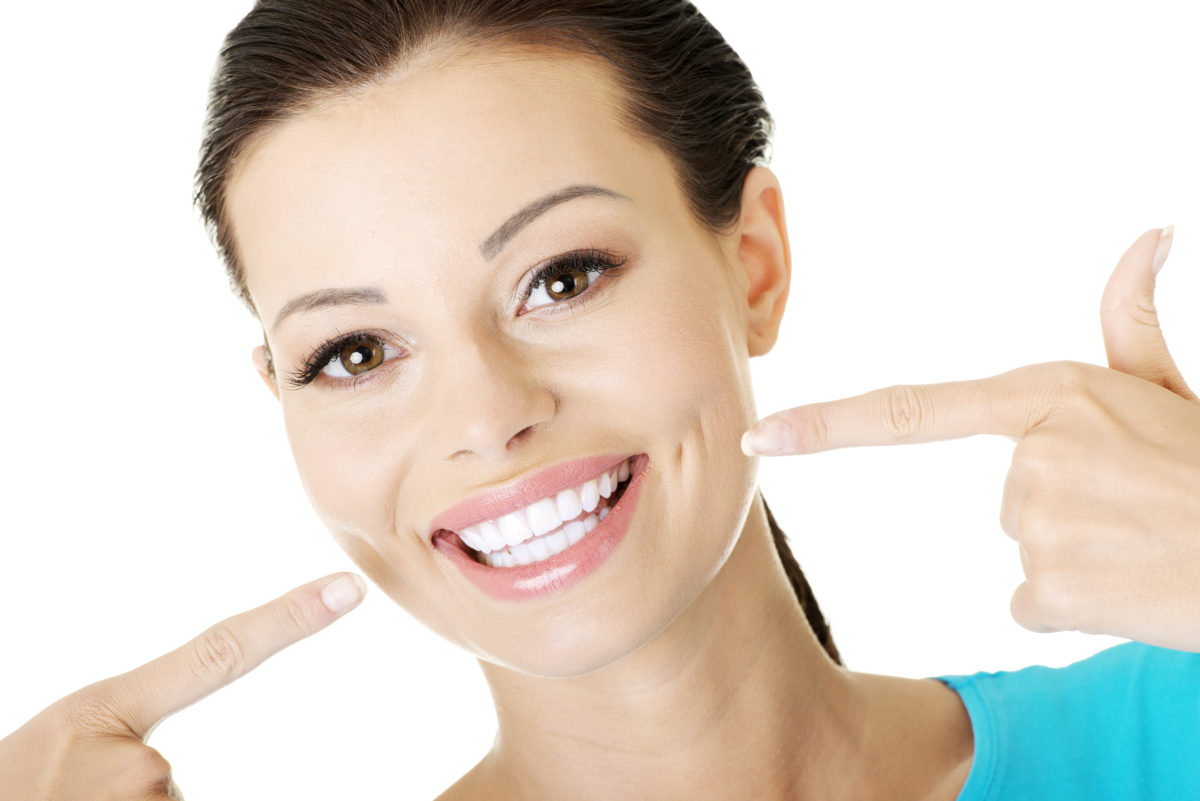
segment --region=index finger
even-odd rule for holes
[[[358,604],[366,590],[362,579],[350,572],[325,577],[298,587],[264,605],[233,616],[215,625],[184,645],[140,667],[92,686],[90,690],[100,692],[106,703],[128,732],[144,740],[159,722],[241,677],[284,648],[323,629]]]
[[[743,450],[751,455],[776,455],[810,453],[856,446],[914,443],[957,438],[978,434],[993,434],[1019,438],[1044,419],[1051,409],[1050,394],[1040,388],[1053,382],[1030,381],[1030,372],[1045,365],[1017,370],[984,379],[923,385],[900,385],[877,390],[841,400],[811,404],[772,414],[755,425],[743,438]]]

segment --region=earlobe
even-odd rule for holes
[[[269,355],[264,345],[255,347],[252,353],[252,360],[260,377],[277,399],[280,397],[279,389],[274,374],[273,367],[271,363]]]
[[[763,355],[771,349],[777,339],[790,285],[791,261],[781,187],[775,175],[765,167],[758,166],[751,169],[745,180],[738,229],[738,259],[747,277],[746,288],[748,351],[750,356]]]

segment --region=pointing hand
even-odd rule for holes
[[[125,674],[92,684],[54,703],[0,742],[0,799],[52,799],[59,801],[106,799],[183,799],[172,779],[169,763],[145,742],[153,729],[164,719],[239,678],[282,649],[326,627],[359,603],[366,585],[354,574],[339,574],[308,583],[264,605],[222,621],[183,646]]]
[[[1172,229],[1145,232],[1124,254],[1111,276],[1102,300],[1102,326],[1110,368],[1066,362],[1028,366],[986,379],[931,385],[890,387],[843,400],[807,405],[771,415],[754,426],[742,440],[745,452],[767,455],[800,454],[857,446],[922,442],[981,434],[1005,435],[1017,440],[1001,503],[1000,527],[1017,542],[1026,580],[1014,590],[1010,608],[1015,621],[1035,631],[1075,630],[1116,635],[1170,648],[1200,652],[1200,404],[1175,366],[1159,328],[1153,300],[1155,280],[1170,248]]]

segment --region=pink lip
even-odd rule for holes
[[[436,550],[450,560],[472,584],[490,596],[504,601],[522,601],[542,597],[568,588],[596,570],[608,557],[624,537],[637,504],[647,471],[649,460],[645,453],[633,458],[630,479],[624,492],[605,518],[581,540],[547,559],[527,565],[510,568],[494,568],[476,561],[455,533],[442,529],[434,530],[433,543]],[[457,506],[436,518],[435,523],[461,507]],[[581,481],[591,478],[593,474],[585,474]],[[545,495],[534,493],[533,501]],[[605,468],[601,466],[596,471],[601,473]],[[573,486],[569,481],[562,488]],[[472,518],[467,524],[478,522]]]
[[[460,531],[469,526],[488,520],[492,520],[526,507],[543,498],[556,495],[559,491],[579,485],[628,459],[627,455],[597,455],[554,465],[516,483],[484,492],[465,500],[438,514],[431,523],[430,537],[440,530]]]

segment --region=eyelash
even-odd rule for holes
[[[338,354],[348,345],[361,342],[374,344],[382,348],[386,343],[378,334],[370,331],[361,330],[335,336],[326,341],[308,356],[300,367],[289,376],[287,383],[291,389],[300,389],[313,382]],[[361,381],[367,380],[373,370],[348,379],[332,379],[345,386],[352,388]]]
[[[588,275],[588,286],[581,295],[546,305],[570,310],[587,301],[591,295],[591,282],[596,276],[619,269],[626,261],[606,251],[595,249],[584,249],[561,255],[535,270],[520,297],[522,307],[527,303],[534,290],[547,284],[555,276],[571,272],[582,272]],[[300,389],[314,382],[328,365],[346,346],[357,343],[369,343],[382,348],[386,343],[376,332],[360,330],[335,336],[317,347],[287,379],[287,385],[292,389]],[[349,379],[340,378],[330,379],[342,388],[353,388],[361,382],[370,380],[376,368]]]
[[[617,269],[624,265],[624,260],[607,251],[596,249],[585,249],[563,254],[535,270],[521,297],[522,308],[527,302],[536,288],[543,287],[555,276],[573,272],[583,272],[588,274],[589,282],[588,287],[583,294],[562,301],[535,308],[543,308],[550,306],[571,310],[586,302],[592,293],[591,282],[597,276]]]

